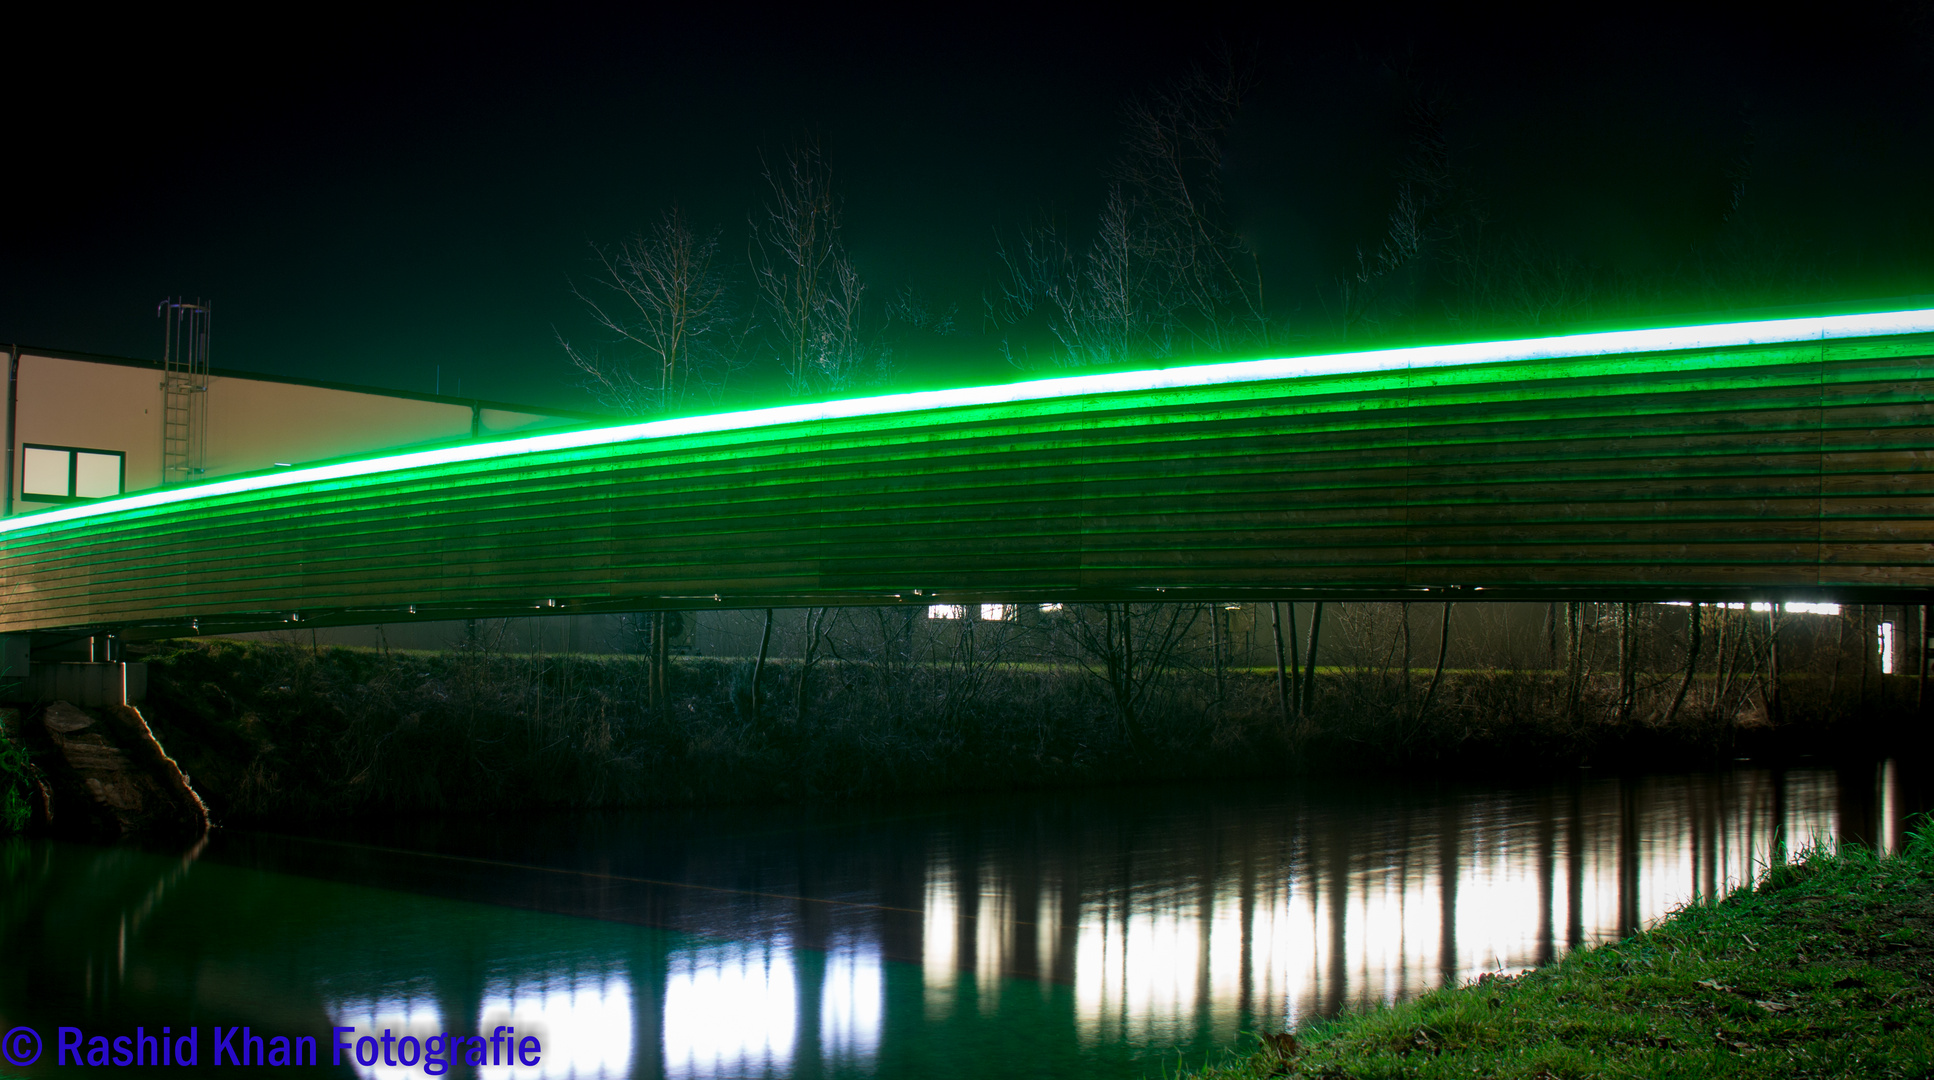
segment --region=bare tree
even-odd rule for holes
[[[1176,351],[1215,354],[1268,338],[1262,281],[1254,251],[1229,224],[1221,181],[1226,168],[1224,145],[1229,130],[1255,80],[1246,67],[1225,55],[1216,71],[1199,68],[1170,86],[1132,102],[1125,113],[1125,148],[1112,173],[1118,184],[1130,193],[1137,217],[1133,238],[1160,285],[1155,299],[1164,332]]]
[[[720,389],[739,329],[730,300],[729,284],[718,262],[719,231],[701,236],[676,206],[655,226],[612,249],[592,245],[598,270],[588,289],[572,286],[599,325],[642,353],[642,363],[582,350],[561,339],[560,343],[583,376],[583,386],[605,406],[638,415],[677,409],[696,398],[710,398]]]
[[[1126,361],[1136,356],[1167,355],[1167,340],[1157,341],[1167,321],[1162,316],[1159,291],[1151,287],[1150,266],[1138,250],[1137,223],[1121,184],[1111,185],[1093,239],[1085,253],[1078,256],[1059,233],[1045,226],[1023,239],[1021,249],[1012,255],[1002,246],[998,255],[1011,272],[1020,267],[1035,276],[1029,281],[1017,281],[1003,287],[1048,304],[1050,313],[1048,328],[1060,347],[1053,360],[1055,366],[1085,366]]]
[[[1455,262],[1479,220],[1459,169],[1453,163],[1451,142],[1447,133],[1448,107],[1440,93],[1425,91],[1412,95],[1407,114],[1408,147],[1396,171],[1397,191],[1382,234],[1374,251],[1357,248],[1355,269],[1338,282],[1338,307],[1345,337],[1413,316],[1440,263]]]
[[[790,391],[796,395],[843,391],[861,384],[867,376],[867,360],[860,320],[865,287],[841,243],[839,205],[832,188],[832,173],[816,145],[805,144],[790,151],[776,167],[768,160],[763,173],[770,195],[761,217],[753,219],[751,261],[755,284],[769,311],[781,351],[780,362]]]
[[[1152,699],[1178,665],[1193,658],[1186,655],[1192,648],[1191,632],[1203,608],[1193,604],[1153,604],[1101,603],[1070,605],[1055,627],[1058,648],[1085,674],[1102,687],[1128,744],[1145,750],[1145,722]]]
[[[1338,282],[1339,305],[1345,338],[1354,330],[1377,323],[1377,313],[1388,304],[1388,299],[1394,288],[1421,259],[1425,250],[1424,204],[1414,187],[1406,182],[1400,186],[1379,246],[1372,255],[1359,246],[1356,252],[1356,269]]]
[[[1042,323],[1058,346],[1048,362],[1056,366],[1081,366],[1191,354],[1219,354],[1268,341],[1260,267],[1251,248],[1229,224],[1221,186],[1224,140],[1252,80],[1240,66],[1228,61],[1216,74],[1200,70],[1156,93],[1133,102],[1124,110],[1124,147],[1108,174],[1109,185],[1092,239],[1080,249],[1050,223],[1028,229],[1012,247],[996,237],[1002,275],[996,292],[984,298],[987,321],[999,329]],[[1035,366],[1035,358],[1007,343],[1003,347],[1009,361],[1022,367]]]

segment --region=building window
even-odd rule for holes
[[[927,614],[929,619],[940,619],[961,620],[967,617],[966,605],[942,604],[929,605]]]
[[[123,492],[125,475],[125,456],[122,452],[79,448],[25,444],[23,450],[21,497],[25,500],[51,502],[83,501],[118,496]]]
[[[1895,624],[1891,622],[1883,622],[1878,625],[1877,642],[1880,658],[1881,674],[1892,675],[1895,669]]]
[[[1016,605],[995,603],[982,603],[980,607],[980,617],[982,621],[1014,621],[1018,615]]]

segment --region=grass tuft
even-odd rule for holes
[[[1517,978],[1487,976],[1472,984],[1438,989],[1406,1004],[1343,1015],[1294,1033],[1295,1052],[1282,1053],[1280,1035],[1185,1076],[1183,1080],[1257,1080],[1262,1077],[1381,1078],[1493,1077],[1550,1080],[1593,1077],[1698,1078],[1716,1077],[1875,1078],[1928,1076],[1934,1066],[1934,831],[1924,824],[1897,856],[1882,857],[1865,848],[1809,849],[1717,903],[1688,904],[1648,930],[1618,942],[1582,950]]]

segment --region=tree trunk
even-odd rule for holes
[[[1287,726],[1290,720],[1290,689],[1287,676],[1281,610],[1281,602],[1271,602],[1272,627],[1277,665],[1279,706],[1283,722]]]
[[[1682,683],[1664,720],[1665,725],[1669,727],[1676,717],[1693,681],[1701,642],[1701,605],[1695,600],[1691,605],[1689,637],[1686,666]]]
[[[1635,680],[1634,603],[1624,602],[1617,605],[1619,677],[1617,717],[1621,724],[1629,722],[1632,714],[1635,692]]]
[[[1301,688],[1303,684],[1300,659],[1298,652],[1300,638],[1297,631],[1296,608],[1295,601],[1288,603],[1287,618],[1288,638],[1290,646],[1288,651],[1289,669],[1289,691],[1288,700],[1292,713],[1296,712],[1296,705],[1301,699]]]
[[[1548,666],[1555,671],[1558,665],[1558,644],[1557,605],[1554,601],[1547,604],[1545,626],[1547,634],[1548,656]]]
[[[1730,610],[1723,602],[1715,606],[1716,616],[1718,620],[1715,654],[1715,671],[1711,701],[1712,709],[1716,712],[1719,708],[1726,671],[1726,656],[1727,632],[1730,622]]]
[[[1423,700],[1411,729],[1411,736],[1420,731],[1441,678],[1446,660],[1452,602],[1446,601],[1443,606],[1439,650],[1435,668]]]
[[[1913,651],[1918,663],[1916,700],[1917,710],[1925,715],[1928,706],[1927,689],[1927,628],[1926,623],[1928,604],[1918,605],[1916,625],[1916,647]]]
[[[1216,702],[1218,706],[1224,701],[1224,684],[1222,635],[1221,631],[1225,610],[1218,601],[1210,605],[1212,649],[1216,691]]]
[[[1313,607],[1312,624],[1305,675],[1303,711],[1305,715],[1312,713],[1314,709],[1317,662],[1320,634],[1320,628],[1324,605],[1322,601],[1317,601]]]
[[[1863,643],[1860,652],[1862,659],[1859,705],[1864,708],[1868,700],[1868,673],[1876,649],[1874,639],[1866,637],[1867,625],[1866,605],[1862,604],[1858,610],[1858,622]]]
[[[752,675],[751,686],[751,716],[754,721],[758,721],[760,700],[759,695],[762,670],[767,658],[773,623],[773,609],[767,608],[765,612],[765,621],[758,655]]]
[[[810,673],[817,662],[817,654],[825,621],[830,608],[807,608],[805,615],[806,640],[802,653],[802,665],[795,688],[795,702],[794,715],[795,721],[803,721]]]
[[[1834,665],[1829,678],[1827,697],[1827,704],[1830,713],[1837,696],[1837,682],[1844,656],[1844,641],[1847,622],[1844,607],[1836,620],[1836,639],[1834,655]]]
[[[1722,703],[1729,694],[1730,687],[1736,679],[1742,662],[1742,655],[1750,636],[1750,609],[1741,611],[1737,624],[1733,628],[1733,649],[1730,663],[1727,667],[1727,672],[1715,698],[1715,703]],[[1726,620],[1730,625],[1733,621],[1729,613]]]
[[[1565,709],[1568,718],[1575,718],[1582,687],[1582,611],[1580,602],[1568,602],[1566,606],[1568,643],[1567,647],[1566,686]]]
[[[654,680],[653,694],[658,708],[663,716],[669,720],[671,706],[670,702],[668,669],[669,665],[669,647],[666,612],[654,612],[653,621],[653,641],[652,645],[654,658],[652,676]]]
[[[1409,617],[1409,601],[1401,601],[1399,605],[1399,612],[1402,623],[1401,629],[1402,651],[1402,676],[1400,700],[1407,706],[1412,690],[1411,665],[1411,629]]]
[[[1134,643],[1132,632],[1132,604],[1123,603],[1121,612],[1122,680],[1118,693],[1119,707],[1125,731],[1132,745],[1139,747],[1138,728],[1134,697],[1136,682]]]

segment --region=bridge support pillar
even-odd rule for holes
[[[30,659],[30,634],[6,634],[0,636],[0,685],[16,681],[23,683],[28,678]]]
[[[33,664],[24,687],[26,701],[62,701],[86,707],[117,705],[126,706],[145,698],[146,665],[142,663],[74,663]]]

